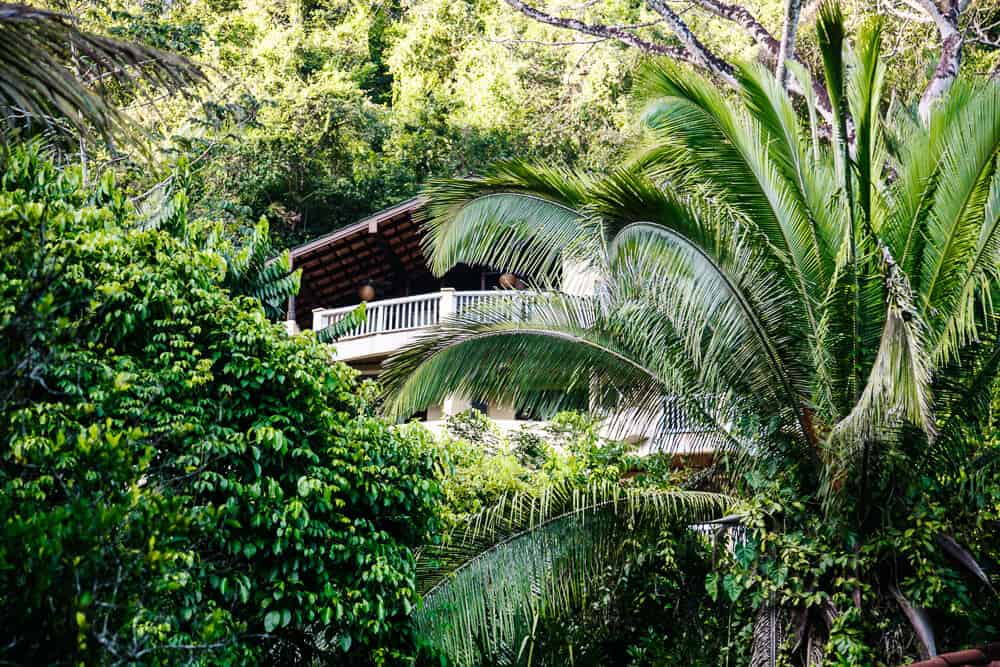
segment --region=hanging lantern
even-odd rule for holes
[[[499,286],[504,289],[516,289],[519,285],[520,281],[515,274],[508,272],[501,275],[498,280]]]
[[[358,291],[358,295],[361,300],[366,302],[374,300],[376,293],[374,287],[370,284],[366,283],[360,287]]]

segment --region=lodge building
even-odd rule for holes
[[[442,277],[433,276],[422,252],[420,218],[421,198],[414,198],[378,212],[358,222],[315,239],[290,250],[293,268],[302,270],[300,293],[289,301],[286,326],[291,334],[308,329],[321,330],[353,311],[361,301],[367,302],[365,321],[338,339],[335,345],[335,358],[355,368],[364,376],[376,378],[384,361],[442,320],[523,286],[521,278],[489,267],[455,266]],[[447,416],[472,408],[482,410],[504,430],[533,425],[530,418],[509,405],[486,404],[471,397],[452,396],[414,416],[437,430]],[[698,454],[685,446],[683,434],[690,432],[680,411],[668,402],[660,414],[647,423],[629,425],[628,432],[612,434],[647,449],[665,432],[673,434],[672,450],[688,454]],[[562,290],[579,294],[593,293],[594,277],[571,266],[564,266]]]

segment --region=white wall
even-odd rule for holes
[[[562,274],[562,291],[571,294],[583,296],[592,295],[596,292],[596,286],[600,275],[594,270],[588,267],[583,262],[571,260],[563,260]]]

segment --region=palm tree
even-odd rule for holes
[[[455,392],[537,408],[550,404],[555,390],[589,390],[593,408],[607,415],[655,416],[665,395],[679,397],[713,432],[721,482],[737,492],[751,471],[784,471],[811,521],[795,527],[793,516],[766,516],[766,527],[820,534],[853,564],[835,567],[816,582],[816,596],[783,600],[778,589],[763,597],[756,625],[755,661],[775,650],[779,620],[793,629],[795,660],[816,665],[835,626],[890,604],[908,621],[924,656],[936,651],[931,615],[906,595],[920,584],[913,559],[886,539],[928,497],[957,508],[935,535],[941,549],[988,588],[991,582],[958,538],[973,538],[976,524],[958,501],[996,470],[997,452],[984,449],[990,400],[1000,367],[996,313],[1000,242],[1000,85],[986,82],[960,82],[920,121],[912,108],[884,102],[880,24],[866,24],[849,50],[839,9],[827,4],[818,22],[825,86],[836,112],[828,143],[811,100],[803,119],[773,75],[753,64],[738,68],[738,99],[730,99],[702,76],[667,62],[649,63],[638,80],[651,140],[632,163],[601,178],[508,162],[483,177],[439,182],[431,189],[426,242],[432,268],[440,274],[456,263],[483,264],[537,278],[535,292],[510,298],[532,303],[512,319],[509,306],[486,307],[451,319],[388,362],[388,412],[403,416]],[[593,294],[575,295],[559,289],[564,266],[586,269],[598,279]],[[804,90],[813,90],[806,71],[790,63]],[[703,396],[713,396],[718,408],[703,411]]]
[[[183,57],[141,45],[92,34],[79,29],[70,16],[21,4],[0,4],[0,139],[5,139],[10,130],[17,127],[46,127],[62,130],[72,129],[81,134],[96,133],[106,140],[135,135],[132,125],[109,101],[106,93],[109,89],[127,87],[138,78],[170,91],[201,82],[204,76],[199,68]]]

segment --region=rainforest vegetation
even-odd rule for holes
[[[1000,5],[990,0],[529,2],[518,0],[84,0],[0,6],[0,664],[128,665],[900,665],[1000,639],[1000,56]],[[300,280],[283,250],[417,194],[426,198],[425,254],[435,274],[465,262],[534,277],[519,318],[487,306],[442,324],[389,362],[377,385],[331,357],[337,329],[291,335],[278,323]],[[542,426],[504,432],[475,410],[450,417],[439,432],[402,419],[457,391],[552,417]],[[714,452],[709,463],[672,455],[670,432],[642,454],[607,426],[616,419],[657,414],[668,406],[685,414],[687,436]],[[567,259],[597,276],[594,295],[563,293],[558,278]],[[587,395],[586,412],[560,412],[567,395]]]

